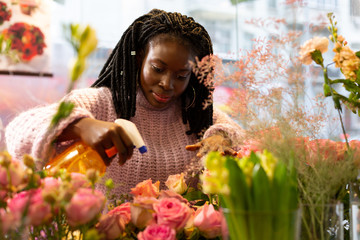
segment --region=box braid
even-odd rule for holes
[[[200,60],[205,56],[213,53],[211,39],[204,27],[198,23],[191,17],[177,13],[166,12],[158,9],[153,9],[148,13],[136,19],[124,33],[116,46],[113,50],[100,73],[98,78],[91,87],[107,87],[111,90],[116,112],[118,117],[128,119],[135,115],[136,95],[139,74],[141,65],[134,53],[138,54],[144,52],[149,41],[154,37],[160,34],[168,34],[183,43],[189,45],[191,49]],[[211,105],[204,109],[202,104],[210,95],[212,88],[200,83],[196,76],[192,73],[190,79],[189,84],[182,96],[182,116],[184,124],[189,123],[190,130],[185,133],[190,134],[195,133],[199,138],[202,131],[212,125],[213,106]],[[194,103],[190,108],[186,105],[193,100],[194,95],[192,87],[196,93],[196,99]]]

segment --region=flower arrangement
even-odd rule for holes
[[[74,239],[75,235],[81,239],[87,234],[91,234],[90,228],[96,223],[105,204],[106,197],[100,192],[94,189],[94,185],[97,180],[97,175],[95,171],[89,171],[87,176],[75,173],[68,173],[61,171],[52,173],[41,171],[36,173],[34,161],[30,156],[24,156],[24,162],[27,166],[22,166],[19,161],[13,160],[6,152],[0,153],[0,190],[1,194],[0,223],[1,239],[18,239],[27,235],[29,239]]]
[[[145,240],[152,239],[165,239],[169,240],[180,239],[220,239],[224,230],[223,217],[217,206],[210,203],[208,197],[185,184],[184,173],[170,176],[166,182],[167,190],[159,190],[159,182],[152,183],[151,179],[143,181],[132,189],[133,200],[124,202],[104,195],[95,189],[95,184],[99,179],[98,173],[94,170],[88,170],[86,175],[78,173],[68,173],[63,170],[42,171],[36,172],[33,158],[25,155],[23,161],[27,166],[23,166],[17,161],[12,159],[6,152],[1,152],[0,157],[0,233],[0,239],[18,239],[25,236],[29,239],[137,239]],[[110,191],[113,186],[111,178],[105,183]],[[109,210],[104,212],[106,204]]]
[[[347,185],[356,179],[359,166],[359,161],[357,149],[358,141],[344,142],[338,142],[338,138],[330,136],[334,140],[324,139],[321,131],[323,126],[330,123],[330,113],[324,112],[325,104],[322,98],[308,99],[305,91],[305,75],[303,71],[303,63],[293,56],[293,51],[301,50],[299,44],[302,33],[295,29],[288,29],[291,24],[287,24],[284,19],[273,19],[269,22],[256,19],[252,23],[259,27],[266,27],[267,32],[271,30],[271,39],[259,38],[254,41],[253,48],[243,53],[238,60],[225,64],[215,60],[198,61],[196,68],[201,69],[209,69],[214,68],[216,72],[215,85],[228,84],[234,87],[228,106],[232,115],[243,127],[246,132],[243,139],[240,143],[240,157],[249,155],[252,150],[258,151],[266,149],[276,158],[287,166],[293,166],[296,170],[296,176],[299,204],[304,207],[310,206],[303,215],[301,239],[327,239],[335,236],[337,232],[329,232],[325,225],[327,220],[324,215],[327,205],[333,203],[344,203],[344,214],[347,219],[348,190]],[[345,42],[340,36],[341,43],[336,49],[336,61],[343,66],[342,70],[350,79],[342,79],[330,80],[324,67],[326,83],[324,90],[327,95],[333,93],[337,107],[342,102],[358,112],[356,108],[358,101],[358,87],[355,78],[359,76],[357,53],[351,52],[345,48]],[[315,50],[314,46],[318,46],[319,54],[327,48],[323,44],[323,40],[317,39],[303,49]],[[337,83],[344,84],[345,88],[352,91],[347,98],[339,94],[333,87]],[[334,27],[330,27],[334,40],[337,35],[336,25],[332,17]],[[230,173],[225,172],[215,175],[220,179]],[[304,54],[303,60],[311,61],[311,55]],[[287,1],[293,6],[299,1]],[[287,28],[286,34],[280,31]],[[294,8],[294,20],[296,12]],[[223,170],[225,165],[221,165]]]
[[[165,183],[169,190],[159,190],[159,182],[153,183],[150,178],[138,184],[131,191],[133,198],[133,202],[126,202],[114,208],[100,218],[97,228],[99,232],[105,234],[106,239],[116,239],[121,236],[125,239],[137,239],[141,240],[160,239],[220,239],[224,231],[223,216],[221,212],[217,209],[217,204],[213,205],[205,195],[186,185],[184,178],[184,173],[170,176]]]
[[[220,200],[220,204],[223,209],[227,222],[231,239],[247,240],[264,239],[296,239],[299,213],[298,208],[298,198],[296,172],[294,168],[289,168],[285,163],[280,161],[269,152],[265,150],[256,152],[251,151],[250,155],[245,155],[241,154],[242,158],[237,158],[230,156],[223,156],[216,152],[210,153],[205,162],[206,172],[201,176],[204,192],[215,194],[219,194]]]
[[[354,113],[360,115],[359,109],[360,107],[360,93],[359,89],[360,79],[360,51],[354,52],[348,45],[345,39],[342,35],[338,35],[337,23],[333,14],[329,12],[328,17],[330,24],[328,28],[331,34],[329,37],[330,41],[334,43],[333,51],[335,54],[333,58],[333,62],[336,68],[339,68],[345,79],[337,79],[333,80],[328,77],[328,68],[329,64],[325,67],[324,62],[323,53],[327,52],[329,43],[328,37],[315,37],[307,41],[301,46],[300,59],[304,64],[309,65],[313,62],[320,66],[323,70],[324,82],[323,86],[324,88],[324,95],[327,97],[332,97],[335,107],[338,111],[344,136],[347,143],[347,135],[342,122],[341,113],[342,109],[341,104],[342,103]],[[348,96],[343,95],[333,88],[338,84],[342,84],[344,90],[347,92]]]
[[[2,1],[0,1],[0,25],[2,25],[5,21],[9,21],[12,15],[12,13],[11,9],[8,9],[8,7],[6,3]]]
[[[10,39],[12,44],[11,45],[11,49],[17,51],[19,56],[22,61],[29,61],[38,55],[42,55],[45,47],[46,47],[45,41],[45,37],[41,30],[37,27],[23,22],[18,22],[13,24],[8,28],[3,30],[2,34],[4,35],[4,40]]]

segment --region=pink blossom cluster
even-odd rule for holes
[[[135,198],[131,203],[127,202],[120,205],[102,216],[97,226],[98,231],[106,236],[106,239],[115,239],[130,233],[126,232],[129,226],[135,226],[137,230],[136,237],[140,240],[153,240],[158,239],[171,240],[176,239],[177,234],[182,233],[189,236],[197,229],[203,237],[211,239],[222,235],[224,227],[224,221],[222,213],[214,208],[212,204],[205,204],[200,207],[196,207],[179,194],[171,190],[159,190],[159,182],[153,183],[150,178],[138,184],[131,192]],[[169,177],[167,184],[179,186],[184,183],[174,183],[177,181],[183,181],[183,175],[180,174]]]
[[[351,151],[352,157],[355,161],[355,164],[360,165],[359,161],[360,157],[360,141],[356,140],[350,141],[348,147],[346,142],[340,141],[336,141],[328,139],[311,139],[308,137],[297,137],[286,141],[291,141],[301,153],[305,160],[307,164],[313,164],[320,160],[337,161],[344,160]],[[248,140],[244,141],[237,153],[237,157],[240,158],[248,156],[253,152],[258,152],[263,150],[265,146],[269,136],[270,136],[274,139],[281,141],[284,137],[278,128],[271,128],[261,131],[257,132]]]
[[[96,221],[104,207],[106,198],[101,192],[93,189],[91,184],[86,175],[75,173],[64,173],[57,176],[50,176],[42,177],[31,168],[25,167],[17,161],[12,159],[8,154],[0,153],[0,201],[1,205],[0,212],[0,231],[4,234],[8,233],[11,237],[11,233],[18,232],[22,229],[30,228],[30,235],[35,228],[43,229],[52,229],[53,233],[59,229],[61,223],[56,221],[62,216],[67,225],[75,229],[86,224]]]

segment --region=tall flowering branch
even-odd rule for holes
[[[331,34],[329,38],[334,44],[333,52],[335,53],[333,60],[334,62],[325,66],[322,54],[327,51],[329,42],[328,38],[322,37],[324,38],[315,37],[309,40],[301,47],[300,56],[300,61],[306,65],[310,65],[313,61],[322,68],[324,79],[323,90],[326,97],[332,97],[335,109],[337,109],[339,116],[342,128],[348,148],[349,146],[347,137],[341,115],[342,109],[341,103],[348,107],[353,113],[360,115],[360,52],[355,52],[350,49],[342,35],[338,35],[338,28],[336,27],[337,23],[333,14],[329,12],[328,17],[330,24],[328,28]],[[339,68],[345,78],[346,79],[337,79],[333,80],[328,77],[328,66],[335,63],[335,67]],[[344,88],[349,94],[347,97],[337,92],[333,87],[333,85],[341,83]]]

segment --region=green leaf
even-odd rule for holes
[[[62,102],[61,102],[58,108],[57,112],[53,117],[51,121],[51,125],[49,126],[53,127],[57,125],[60,121],[61,120],[69,116],[71,113],[75,105],[71,102],[68,102],[64,101]]]
[[[249,213],[250,235],[255,237],[252,239],[273,239],[272,234],[272,222],[271,207],[272,191],[269,179],[264,170],[260,164],[256,164],[253,169],[252,190],[253,199],[254,203],[254,209],[252,213]],[[261,231],[258,230],[261,229]]]
[[[316,63],[321,66],[323,66],[323,60],[325,59],[323,59],[321,51],[320,51],[316,49],[315,51],[311,52],[311,57],[315,63]]]
[[[356,51],[358,52],[355,52],[355,54],[359,59],[360,57],[360,51]]]
[[[232,202],[232,206],[238,210],[243,211],[249,209],[249,205],[251,204],[250,196],[250,192],[246,181],[246,177],[244,173],[239,166],[237,162],[233,157],[227,156],[226,158],[225,167],[228,169],[229,173],[229,183],[228,183],[230,190],[230,197]]]
[[[271,209],[271,202],[270,198],[271,194],[271,187],[269,179],[264,170],[260,164],[256,164],[254,167],[253,171],[252,186],[251,191],[252,189],[253,203],[254,201],[253,209],[256,210],[263,211],[267,211]]]
[[[341,112],[342,110],[340,102],[340,98],[338,94],[337,93],[333,93],[333,98],[332,98],[333,100],[335,109],[341,110],[339,111]]]
[[[204,200],[208,201],[209,199],[208,195],[207,195],[202,192],[198,190],[194,191],[187,192],[185,195],[182,196],[189,201],[200,200]]]
[[[195,240],[199,239],[200,235],[200,232],[198,228],[194,228],[194,229],[190,236],[189,237],[190,240]]]

